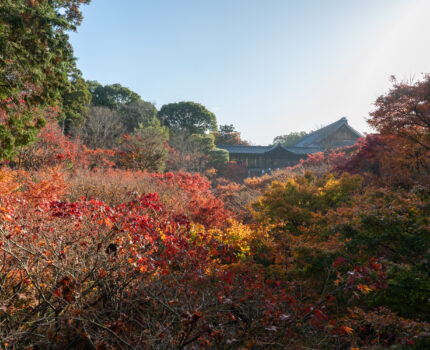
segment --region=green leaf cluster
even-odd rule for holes
[[[203,153],[209,157],[209,165],[213,166],[218,167],[225,164],[229,161],[229,155],[228,151],[222,149],[216,148],[215,142],[215,136],[212,134],[192,134],[190,138],[191,142],[193,148]]]
[[[215,114],[209,111],[207,108],[200,104],[193,102],[180,102],[176,103],[171,103],[163,106],[158,113],[158,117],[164,125],[175,131],[185,131],[191,134],[203,134],[208,132],[217,130],[217,123]]]
[[[135,92],[117,83],[103,86],[99,82],[95,81],[87,81],[88,86],[90,92],[92,96],[92,105],[97,106],[107,107],[113,110],[119,110],[123,106],[137,101],[141,101],[141,97]]]
[[[4,158],[11,158],[17,147],[23,146],[34,141],[38,130],[44,123],[40,121],[41,115],[33,112],[36,105],[41,112],[45,107],[58,107],[60,114],[64,119],[68,114],[71,119],[76,119],[82,112],[82,100],[87,101],[88,95],[80,98],[76,103],[70,95],[82,90],[85,96],[85,88],[79,80],[80,73],[76,67],[73,50],[69,42],[68,32],[75,30],[82,20],[82,16],[79,9],[82,4],[88,4],[91,0],[51,0],[47,1],[7,0],[0,0],[0,109],[7,115],[2,121],[1,134],[2,150],[0,155]],[[9,106],[19,106],[18,110],[11,110]],[[27,108],[22,108],[23,102]]]
[[[392,191],[380,189],[376,189],[354,199],[355,206],[346,216],[351,218],[337,228],[345,236],[346,248],[352,256],[360,252],[359,260],[364,261],[372,257],[379,257],[386,263],[387,271],[388,288],[380,291],[368,300],[369,305],[376,306],[385,305],[405,317],[419,318],[426,321],[430,321],[430,305],[429,301],[430,291],[430,219],[430,193],[422,188],[414,188],[408,191]]]
[[[308,133],[304,131],[299,131],[301,132],[292,132],[288,134],[278,136],[274,138],[273,143],[274,144],[280,144],[284,146],[292,146],[298,143],[301,139],[307,135],[308,135]]]

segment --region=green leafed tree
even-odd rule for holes
[[[63,97],[73,91],[73,76],[79,75],[67,32],[76,30],[82,19],[80,8],[81,4],[88,4],[91,0],[52,0],[48,1],[32,0],[0,0],[0,108],[1,112],[0,129],[0,158],[12,158],[15,148],[27,145],[35,140],[38,129],[44,125],[42,110],[48,107],[57,107],[59,115],[64,115],[67,105],[63,111]],[[69,105],[69,111],[78,109]]]
[[[71,84],[68,90],[64,92],[62,97],[63,111],[60,121],[63,127],[63,132],[69,133],[71,125],[82,125],[85,121],[89,110],[89,106],[91,102],[91,93],[90,93],[86,82],[77,71],[71,78]]]
[[[122,117],[121,119],[124,126],[124,131],[129,134],[133,133],[141,125],[146,126],[154,122],[157,115],[157,109],[152,103],[140,100],[134,102],[120,106],[119,111]]]
[[[220,125],[217,132],[214,132],[215,140],[216,145],[249,145],[249,143],[241,138],[240,132],[236,131],[234,126],[232,124],[228,125]]]
[[[216,148],[214,141],[214,136],[211,134],[193,134],[190,139],[193,148],[197,151],[201,153],[206,156],[205,162],[205,166],[201,167],[203,168],[206,166],[213,166],[217,167],[226,164],[229,160],[229,155],[228,151],[221,149]]]
[[[209,152],[210,160],[210,164],[216,168],[218,168],[225,165],[225,164],[229,162],[229,153],[227,150],[218,148],[214,148]]]
[[[109,85],[102,85],[96,81],[87,81],[88,86],[92,97],[92,104],[95,106],[105,107],[109,108],[113,110],[118,110],[124,105],[130,104],[137,101],[141,101],[141,97],[135,92],[126,87],[124,87],[118,83]]]
[[[301,132],[293,132],[275,137],[273,141],[273,144],[280,144],[284,146],[292,146],[299,142],[302,138],[306,136],[308,133],[304,131],[299,131]]]
[[[209,111],[207,108],[200,104],[193,102],[179,102],[177,103],[171,103],[163,106],[158,113],[158,117],[162,123],[174,131],[185,131],[191,134],[203,134],[210,131],[217,131],[217,123],[215,114]]]
[[[210,154],[208,153],[215,148],[214,138],[213,135],[207,134],[192,134],[190,138],[192,145],[197,149],[202,152],[206,154]]]

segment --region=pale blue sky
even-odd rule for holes
[[[144,100],[154,102],[158,108],[167,103],[181,101],[193,101],[201,103],[216,114],[219,124],[234,124],[244,138],[256,144],[269,144],[275,136],[294,131],[314,129],[346,115],[352,126],[361,131],[369,131],[365,119],[377,96],[386,92],[390,86],[389,78],[392,73],[402,79],[419,78],[421,73],[430,72],[430,47],[428,37],[430,30],[430,0],[96,0],[84,9],[84,21],[78,32],[70,35],[80,67],[86,79],[99,81],[104,84],[119,83],[139,93]]]

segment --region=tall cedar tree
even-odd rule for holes
[[[73,76],[80,77],[80,73],[76,67],[72,48],[69,42],[68,31],[75,31],[82,20],[80,9],[81,4],[88,4],[91,0],[51,0],[47,1],[31,0],[0,0],[0,106],[1,120],[0,130],[1,158],[11,158],[16,147],[23,146],[33,141],[38,131],[44,124],[41,114],[36,112],[40,111],[47,106],[57,106],[61,112],[63,98],[77,89]],[[76,112],[76,106],[69,104],[69,109]]]

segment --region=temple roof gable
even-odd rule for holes
[[[349,125],[346,117],[343,117],[337,121],[315,131],[306,136],[292,147],[321,147],[325,148],[325,142],[333,135],[342,128],[349,131],[349,133],[352,139],[350,140],[345,140],[344,145],[353,144],[359,138],[364,136],[361,133],[357,131],[350,126]]]
[[[344,117],[337,121],[311,133],[305,137],[293,146],[282,146],[281,144],[277,144],[268,146],[255,146],[219,145],[216,147],[227,150],[230,154],[257,155],[269,154],[286,155],[296,154],[297,155],[304,155],[323,151],[329,148],[334,148],[352,145],[363,135],[348,125],[347,119]]]

